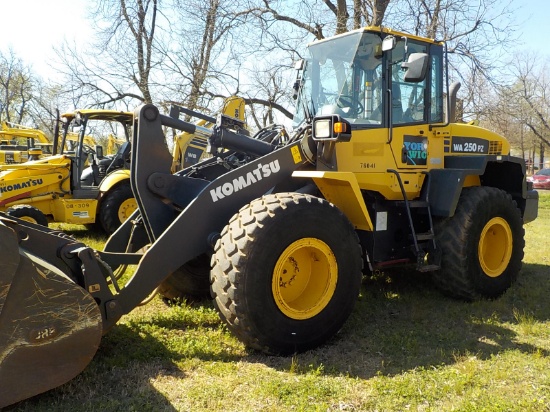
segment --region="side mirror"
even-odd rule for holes
[[[411,53],[407,61],[401,64],[402,69],[407,69],[404,78],[404,82],[410,82],[415,83],[422,82],[426,77],[428,67],[429,59],[429,55],[425,53]]]
[[[387,36],[383,39],[382,44],[382,50],[383,52],[392,50],[395,48],[396,44],[396,38],[393,36]]]

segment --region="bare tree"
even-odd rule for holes
[[[6,56],[0,52],[0,120],[4,120],[21,124],[28,116],[29,105],[33,97],[35,81],[29,67],[24,64],[21,59],[16,56],[11,49]]]
[[[153,101],[153,92],[154,82],[152,75],[154,67],[160,64],[162,57],[155,53],[155,43],[157,32],[160,0],[96,0],[91,18],[95,23],[97,38],[93,44],[64,44],[55,49],[61,63],[61,70],[65,77],[63,88],[64,94],[79,105],[111,106],[121,102],[127,105],[131,102],[149,103]]]
[[[514,16],[513,0],[502,1],[498,0],[395,0],[391,2],[387,17],[388,24],[399,30],[446,42],[451,70],[449,74],[452,78],[460,80],[463,86],[461,90],[462,97],[465,101],[466,111],[475,116],[481,109],[477,100],[484,98],[478,94],[478,83],[486,79],[495,86],[499,83],[501,71],[505,65],[505,60],[501,58],[517,42],[517,21]]]
[[[233,94],[238,88],[238,76],[233,75],[239,71],[235,48],[242,47],[240,43],[232,40],[233,31],[244,23],[238,8],[234,1],[222,0],[174,0],[174,22],[170,28],[170,39],[159,46],[166,61],[164,72],[167,77],[165,96],[165,102],[175,102],[194,110],[208,111],[212,99],[221,95]]]
[[[523,122],[529,129],[539,140],[540,167],[544,167],[545,148],[550,145],[550,80],[547,75],[548,71],[548,61],[544,61],[536,54],[518,54],[511,64],[513,68],[516,80],[511,87],[504,87],[502,92],[522,105],[524,115]]]
[[[506,136],[514,149],[518,150],[523,158],[532,160],[527,164],[533,167],[536,158],[539,162],[539,167],[543,167],[546,147],[550,144],[550,97],[547,93],[550,89],[550,84],[547,73],[549,63],[534,53],[516,53],[509,65],[509,72],[503,85],[495,87],[487,82],[482,91],[485,95],[484,103],[481,107],[480,116],[481,121],[486,122],[485,126]]]

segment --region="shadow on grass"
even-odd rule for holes
[[[519,351],[526,354],[550,355],[547,350],[527,341],[533,341],[531,334],[537,334],[537,324],[550,320],[550,306],[547,301],[550,294],[550,267],[543,265],[525,264],[517,283],[500,298],[469,303],[451,299],[441,295],[432,284],[428,275],[415,272],[397,272],[368,279],[364,283],[361,296],[352,315],[340,333],[325,345],[290,359],[267,358],[264,362],[273,367],[308,372],[322,365],[325,374],[343,375],[366,379],[378,375],[394,375],[418,368],[430,368],[453,364],[467,356],[474,356],[480,359],[488,359],[507,351]]]
[[[499,299],[469,303],[444,297],[433,286],[428,275],[415,272],[395,272],[366,279],[354,311],[341,332],[324,345],[314,350],[291,357],[273,357],[245,349],[222,326],[209,301],[174,309],[167,309],[160,303],[148,313],[115,326],[103,339],[96,357],[84,372],[67,384],[19,404],[14,410],[28,411],[53,410],[103,410],[176,411],[175,406],[154,386],[157,379],[189,379],[180,364],[194,358],[196,362],[259,363],[277,370],[304,373],[321,370],[323,374],[367,379],[379,375],[395,375],[419,368],[429,369],[454,364],[471,355],[484,360],[509,351],[548,356],[549,352],[533,343],[530,332],[536,333],[536,324],[550,321],[550,297],[549,266],[525,263],[517,283]]]
[[[177,410],[166,397],[155,388],[153,381],[158,378],[169,377],[184,379],[186,375],[169,359],[174,355],[157,339],[125,325],[117,325],[102,339],[100,347],[93,360],[82,373],[64,385],[24,401],[5,409],[5,411],[55,411],[59,410],[76,411],[160,411],[171,412]]]

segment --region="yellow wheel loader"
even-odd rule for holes
[[[462,299],[497,298],[513,284],[521,268],[524,244],[524,225],[537,217],[538,195],[526,181],[524,160],[511,155],[507,139],[480,127],[454,122],[456,87],[447,87],[445,44],[383,28],[368,27],[310,44],[297,78],[295,128],[291,134],[267,129],[250,138],[221,115],[211,130],[164,115],[152,104],[135,110],[133,126],[130,181],[138,208],[109,239],[103,251],[94,250],[62,233],[0,214],[0,395],[0,408],[62,384],[78,374],[94,356],[103,335],[176,272],[184,279],[192,276],[209,278],[212,297],[223,321],[247,346],[272,354],[289,354],[314,348],[333,336],[350,316],[360,289],[362,271],[408,264],[429,275],[444,292]],[[172,157],[164,145],[163,126],[208,136],[210,158],[172,174]],[[190,272],[184,269],[202,256],[211,256],[211,270]],[[115,272],[128,265],[138,266],[129,282],[120,285]]]

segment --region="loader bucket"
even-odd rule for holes
[[[98,348],[102,333],[101,316],[99,308],[92,296],[71,280],[61,271],[45,261],[21,249],[15,232],[0,221],[0,409],[6,406],[56,387],[70,380],[82,371],[91,360]]]

